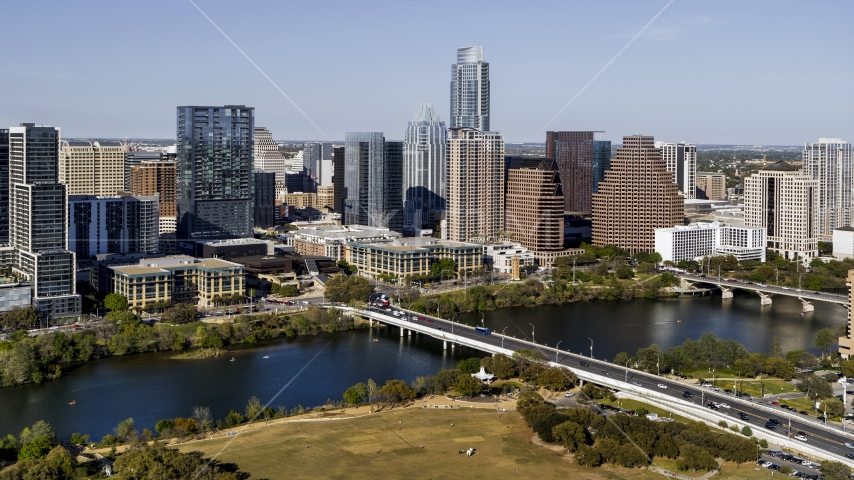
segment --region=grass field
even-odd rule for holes
[[[755,397],[759,397],[764,390],[764,394],[777,394],[797,392],[796,386],[781,379],[772,378],[759,381],[752,380],[748,381],[738,380],[741,389],[748,392]],[[718,380],[715,385],[722,389],[734,389],[735,380]]]
[[[208,458],[223,450],[216,459],[220,462],[236,464],[254,479],[303,478],[462,478],[629,479],[644,480],[661,479],[661,475],[645,469],[628,469],[606,465],[599,468],[579,467],[558,446],[540,445],[516,412],[501,413],[488,409],[425,409],[411,408],[341,420],[306,422],[286,422],[242,430],[238,436],[189,443],[178,446],[181,451],[200,451]],[[753,464],[743,464],[740,469],[725,464],[724,475],[715,478],[749,479],[770,478],[770,472],[764,469],[755,470]],[[470,458],[457,452],[471,447],[476,448],[476,454]]]

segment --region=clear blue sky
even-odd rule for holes
[[[450,69],[457,46],[482,45],[491,68],[492,128],[505,134],[507,141],[544,141],[540,130],[665,5],[667,0],[597,2],[441,1],[242,1],[196,0],[197,4],[309,115],[330,139],[341,140],[345,131],[384,131],[389,139],[402,139],[406,123],[422,102],[433,102],[443,120],[448,118]],[[676,0],[550,127],[556,130],[606,130],[605,138],[619,140],[623,134],[644,133],[665,141],[794,145],[832,135],[854,142],[852,123],[854,76],[852,2],[714,1]],[[268,126],[277,140],[325,138],[187,0],[108,1],[9,2],[4,6],[0,42],[6,47],[0,67],[0,125],[11,126],[25,121],[61,126],[65,137],[175,137],[175,106],[190,104],[244,104],[256,107],[256,125]]]

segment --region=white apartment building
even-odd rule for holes
[[[279,150],[278,144],[273,140],[271,132],[264,127],[254,127],[254,169],[275,173],[275,182],[285,182],[285,173],[287,169],[287,162],[284,156]]]
[[[819,141],[806,144],[803,153],[803,171],[819,182],[819,241],[831,241],[834,229],[852,225],[852,182],[854,182],[854,152],[851,145],[838,138],[820,138]]]
[[[125,189],[125,162],[126,148],[120,141],[103,141],[99,142],[79,141],[62,141],[59,149],[58,168],[58,180],[66,186],[68,196],[77,194],[103,196],[115,195]]]
[[[696,199],[697,155],[697,150],[696,145],[681,142],[677,144],[661,142],[655,142],[655,147],[660,149],[662,158],[666,164],[666,169],[673,174],[673,180],[678,186],[679,193],[686,199]]]
[[[746,226],[765,227],[767,234],[767,247],[774,250],[788,260],[801,259],[806,262],[818,255],[820,184],[808,174],[794,166],[779,160],[745,179],[744,198],[744,217]]]
[[[686,226],[679,226],[655,229],[655,251],[661,255],[663,261],[681,262],[711,256],[719,256],[734,255],[739,261],[748,260],[766,261],[766,240],[765,229],[761,227],[751,227],[723,225],[719,222],[712,222],[701,222]]]
[[[488,244],[484,246],[484,265],[492,264],[492,270],[500,273],[511,274],[513,258],[518,256],[520,267],[527,265],[536,265],[536,256],[518,243],[500,243],[498,244]]]
[[[844,227],[838,228],[833,231],[833,256],[841,260],[841,259],[854,258],[854,227],[848,226]]]

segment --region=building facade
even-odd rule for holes
[[[611,169],[605,173],[605,178],[599,185],[599,192],[593,195],[592,209],[593,225],[593,242],[598,245],[614,245],[628,250],[630,254],[643,251],[652,252],[655,246],[654,230],[684,224],[684,199],[679,193],[671,173],[667,171],[659,149],[655,148],[653,136],[636,135],[623,137],[623,146],[617,149],[617,157],[611,161]]]
[[[150,253],[155,254],[159,252],[159,199],[158,195],[148,196],[132,196],[128,195],[101,197],[90,195],[68,195],[68,227],[69,249],[76,254],[78,261],[89,259],[98,254]]]
[[[125,190],[125,164],[126,148],[120,141],[63,141],[60,148],[59,163],[59,181],[65,185],[69,195],[84,194],[101,196],[116,195],[121,191]]]
[[[721,200],[726,200],[726,176],[722,173],[698,172],[696,180],[696,199]]]
[[[414,237],[419,230],[435,228],[444,216],[446,191],[445,179],[447,164],[447,129],[433,108],[432,104],[421,104],[420,108],[409,123],[404,139],[403,176],[404,214],[404,234]]]
[[[135,196],[145,196],[158,195],[160,200],[159,211],[160,218],[159,225],[159,233],[170,233],[175,232],[177,220],[176,185],[176,162],[172,160],[160,160],[156,161],[142,161],[131,169],[130,193]]]
[[[660,149],[662,158],[665,161],[667,170],[673,175],[673,181],[677,184],[680,194],[687,199],[696,199],[696,181],[697,173],[696,169],[697,161],[697,152],[696,145],[691,144],[687,144],[683,142],[677,143],[656,142],[656,147]]]
[[[611,141],[607,140],[594,140],[593,147],[593,182],[592,193],[598,193],[598,185],[604,178],[604,172],[610,169],[611,159],[611,152],[612,148]]]
[[[333,149],[333,194],[334,198],[332,207],[334,211],[340,213],[344,211],[343,206],[346,195],[345,184],[345,147],[337,147]]]
[[[275,173],[275,182],[284,182],[285,172],[288,170],[289,164],[285,157],[279,150],[278,144],[273,140],[271,132],[264,127],[254,127],[254,169]]]
[[[546,135],[546,156],[555,160],[557,164],[565,198],[564,211],[580,214],[589,214],[591,210],[591,202],[595,180],[594,173],[595,132],[571,132],[567,131],[559,132],[548,131]]]
[[[518,243],[503,243],[490,244],[484,245],[484,262],[494,271],[500,273],[509,274],[513,273],[514,263],[514,258],[520,267],[536,264],[536,258],[534,254]]]
[[[804,171],[783,161],[777,161],[745,179],[744,204],[744,213],[745,225],[763,227],[767,230],[767,247],[775,251],[788,260],[800,259],[806,262],[818,255],[818,241],[820,229],[820,182]]]
[[[356,224],[377,227],[385,227],[401,232],[403,225],[402,175],[403,163],[403,142],[387,142],[381,132],[346,132],[345,137],[345,194],[343,220],[344,224]]]
[[[457,48],[457,62],[452,65],[451,86],[451,128],[471,128],[483,131],[490,131],[490,93],[489,64],[484,61],[483,46]]]
[[[837,228],[852,225],[852,186],[854,186],[854,153],[852,149],[852,145],[838,138],[820,138],[819,141],[806,144],[803,153],[803,171],[819,182],[819,240],[824,241],[832,241],[833,230]]]
[[[347,225],[341,226],[328,225],[301,228],[297,231],[290,234],[289,242],[298,254],[308,256],[323,256],[331,258],[337,261],[345,258],[345,253],[348,243],[354,242],[359,243],[369,243],[374,244],[391,242],[400,238],[401,234],[386,228],[379,228],[360,225]]]
[[[520,157],[509,157],[507,166],[505,202],[505,230],[512,241],[517,242],[527,249],[534,252],[553,252],[563,250],[564,230],[564,197],[556,163],[553,159],[536,159]]]
[[[753,260],[764,262],[766,258],[766,233],[764,228],[760,227],[729,226],[716,222],[700,222],[690,225],[655,229],[655,251],[662,255],[662,260],[676,262],[693,260],[704,257],[733,255],[738,261]]]
[[[257,227],[270,227],[275,225],[275,215],[274,213],[276,201],[276,174],[273,172],[257,171],[254,174],[255,189],[254,206],[254,225]]]
[[[253,160],[254,108],[237,105],[219,106],[185,106],[177,108],[177,199],[178,221],[177,234],[179,243],[218,238],[236,238],[252,236],[253,229]]]
[[[478,241],[485,242],[496,239],[504,227],[504,189],[505,179],[504,156],[504,138],[499,132],[484,132],[470,128],[454,128],[450,130],[448,145],[448,164],[446,177],[447,195],[447,208],[446,219],[442,233],[442,238],[460,242]]]
[[[427,276],[433,263],[442,259],[452,259],[457,266],[457,276],[470,275],[481,270],[483,257],[483,245],[477,244],[433,239],[407,238],[388,243],[348,243],[346,251],[346,261],[357,268],[359,274],[370,278],[391,277],[403,280]]]
[[[5,245],[9,243],[9,203],[10,199],[9,194],[9,129],[0,128],[0,245]]]
[[[332,185],[323,186],[322,184],[317,187],[316,200],[316,208],[320,209],[325,208],[334,209],[334,186]]]
[[[67,250],[66,235],[66,187],[58,181],[59,150],[61,141],[59,128],[25,123],[9,129],[10,244],[16,250],[14,270],[34,285],[33,304],[43,316],[54,318],[78,318],[81,312],[81,296],[76,294],[75,277],[75,254]]]

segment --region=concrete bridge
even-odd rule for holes
[[[443,342],[446,349],[459,345],[494,354],[501,353],[509,356],[521,349],[541,351],[549,360],[548,365],[564,368],[574,373],[582,383],[588,381],[617,390],[627,395],[633,395],[640,400],[716,424],[721,420],[739,427],[750,426],[756,436],[800,451],[854,466],[854,461],[843,456],[852,451],[843,445],[854,440],[854,436],[841,428],[821,423],[814,418],[792,413],[772,406],[760,399],[749,399],[702,388],[695,384],[688,384],[607,362],[570,353],[522,339],[508,337],[496,332],[488,334],[478,333],[473,327],[432,316],[400,309],[335,307],[358,318],[399,328],[402,341],[413,334],[427,335]],[[789,428],[781,427],[778,432],[762,428],[768,418],[780,419]],[[807,432],[809,443],[797,442],[787,434],[799,431]],[[704,407],[711,401],[727,403],[732,407],[716,411]],[[738,417],[741,412],[749,417],[746,421]],[[401,315],[393,316],[394,309]]]
[[[850,301],[848,296],[823,292],[816,292],[804,289],[799,289],[762,284],[717,277],[686,274],[679,274],[681,285],[685,289],[702,285],[711,285],[719,288],[722,293],[722,298],[733,298],[733,290],[738,289],[754,292],[759,295],[761,305],[770,305],[772,301],[771,296],[776,295],[789,296],[797,298],[802,302],[804,312],[809,312],[815,310],[811,302],[820,301],[838,304],[850,309]]]

